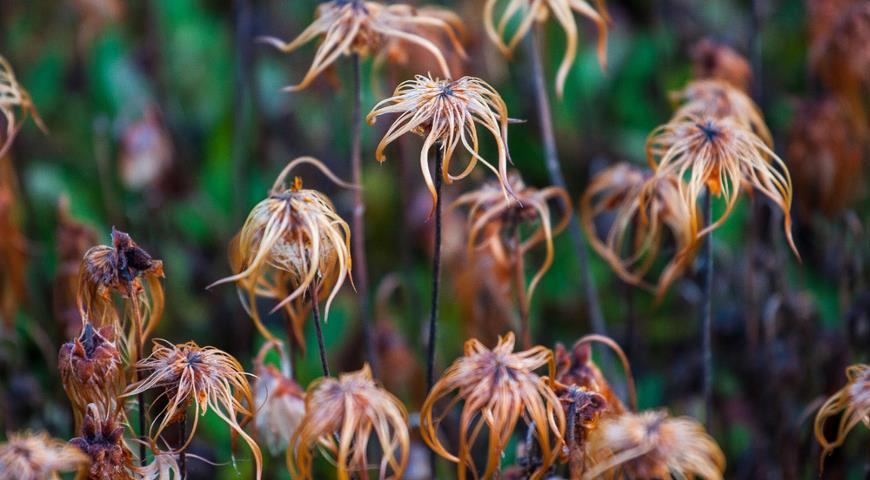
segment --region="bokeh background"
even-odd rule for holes
[[[48,126],[48,135],[26,124],[9,155],[19,187],[15,218],[26,239],[26,293],[0,343],[0,432],[42,428],[63,439],[72,437],[69,409],[56,371],[56,349],[78,329],[60,286],[76,259],[68,228],[72,218],[92,227],[99,243],[108,243],[112,225],[131,233],[141,246],[165,263],[167,312],[155,336],[178,342],[190,339],[229,351],[249,367],[261,341],[229,285],[206,291],[204,286],[229,274],[226,245],[284,165],[299,155],[315,155],[344,178],[350,178],[351,71],[347,58],[302,93],[281,93],[281,88],[301,80],[315,46],[287,56],[254,41],[260,34],[292,39],[313,19],[315,0],[0,0],[0,53],[9,59]],[[810,428],[818,401],[843,385],[846,364],[867,360],[870,347],[870,295],[866,285],[868,201],[862,180],[868,165],[865,145],[861,162],[842,173],[848,181],[834,189],[846,197],[832,208],[823,208],[812,185],[819,175],[792,172],[796,179],[795,236],[803,263],[789,253],[781,228],[782,217],[761,197],[741,200],[737,213],[717,232],[714,298],[715,412],[712,433],[728,456],[728,478],[816,478],[819,452]],[[594,173],[620,160],[645,165],[644,144],[648,132],[671,116],[668,94],[690,79],[692,45],[706,37],[727,44],[748,58],[755,72],[752,90],[776,139],[776,151],[789,163],[790,128],[804,102],[824,98],[825,91],[808,65],[811,22],[803,0],[609,0],[613,20],[606,73],[596,63],[593,26],[580,18],[582,49],[567,82],[565,99],[552,105],[561,158],[575,202]],[[414,156],[420,140],[410,138],[389,149],[387,163],[377,164],[372,153],[387,123],[362,128],[368,253],[373,298],[384,278],[400,286],[376,302],[376,318],[393,321],[396,331],[379,330],[380,376],[415,410],[420,403],[431,250],[430,204]],[[590,251],[591,266],[601,297],[609,333],[625,347],[635,369],[641,408],[668,408],[672,413],[702,416],[699,316],[701,293],[697,267],[676,283],[662,302],[619,281],[597,255]],[[511,117],[529,121],[510,126],[510,148],[515,165],[530,186],[548,185],[531,90],[530,68],[521,47],[510,62],[483,35],[480,0],[445,0],[466,21],[470,62],[455,68],[488,80],[504,95]],[[488,308],[469,314],[462,215],[448,212],[439,369],[460,354],[464,340],[474,335],[492,344],[496,334],[515,327],[514,312]],[[590,331],[578,264],[567,233],[556,238],[556,260],[535,297],[531,315],[534,341],[541,344],[568,343]],[[227,428],[207,415],[192,450],[215,464],[191,461],[190,478],[249,478],[251,462],[243,448],[232,463]],[[364,359],[354,291],[346,286],[324,330],[334,370],[358,369]],[[373,71],[370,59],[363,63],[363,109],[365,113],[399,81],[433,66],[413,56],[407,64]],[[825,478],[866,478],[870,435],[860,427],[826,464]],[[298,170],[307,185],[329,192],[342,216],[350,218],[352,193],[335,188],[314,170]],[[547,74],[551,80],[564,49],[564,33],[550,21],[545,36]],[[307,352],[297,367],[303,385],[320,374],[311,324]],[[484,171],[445,188],[450,198],[476,187],[487,178]],[[270,478],[287,478],[282,455],[267,461]],[[275,316],[268,323],[280,335],[283,320]]]

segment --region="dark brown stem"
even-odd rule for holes
[[[512,230],[513,244],[513,248],[515,259],[514,269],[515,277],[515,287],[517,302],[517,306],[520,319],[520,337],[523,350],[528,350],[531,346],[531,338],[529,324],[529,307],[525,287],[525,272],[524,263],[520,233],[520,223],[518,219],[514,220]]]
[[[536,25],[530,33],[526,45],[532,69],[533,88],[537,107],[538,119],[544,150],[545,163],[549,176],[551,184],[567,190],[565,181],[559,161],[550,105],[546,88],[538,36],[538,29]],[[576,252],[586,293],[589,317],[593,332],[599,334],[606,335],[606,328],[598,297],[597,289],[588,264],[588,258],[586,248],[586,241],[576,216],[572,216],[569,228]]]
[[[438,144],[435,149],[435,185],[436,197],[434,217],[434,244],[432,266],[432,288],[430,314],[428,329],[427,381],[427,394],[435,384],[435,363],[438,310],[441,264],[442,205],[442,185],[443,181],[442,172],[443,154],[442,145]]]
[[[130,362],[132,370],[132,383],[138,382],[138,371],[137,364],[141,356],[144,349],[144,341],[142,327],[141,311],[139,307],[138,301],[134,295],[131,299],[131,308],[133,313],[134,343],[133,350],[131,354]],[[140,439],[139,450],[140,463],[143,467],[147,465],[146,452],[146,446],[147,437],[145,432],[146,424],[146,418],[144,392],[140,392],[137,396],[138,412],[138,423]]]
[[[326,350],[323,337],[317,292],[317,285],[313,284],[309,287],[309,291],[312,304],[312,314],[315,325],[321,364],[324,376],[330,376]]]
[[[360,303],[359,313],[362,325],[363,337],[367,360],[372,368],[373,375],[377,377],[378,371],[377,359],[374,351],[371,327],[371,310],[368,283],[368,271],[365,244],[365,223],[364,216],[365,212],[364,193],[362,186],[361,141],[361,125],[362,121],[361,102],[361,71],[360,58],[358,54],[352,54],[354,93],[352,116],[352,150],[351,154],[352,182],[360,188],[354,190],[352,223],[353,227],[352,235],[353,241],[353,272],[355,276],[355,285]]]
[[[702,351],[703,373],[703,391],[705,406],[705,426],[709,432],[711,428],[713,401],[713,371],[712,348],[712,290],[714,274],[713,251],[713,232],[711,231],[707,236],[705,243],[704,258],[703,316],[702,323]],[[709,225],[712,220],[712,195],[708,192],[704,197],[705,225]]]

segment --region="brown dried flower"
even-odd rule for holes
[[[598,174],[592,181],[581,200],[580,207],[582,223],[592,246],[611,266],[616,273],[626,282],[656,291],[660,299],[670,285],[691,263],[698,247],[697,237],[701,220],[693,212],[682,193],[686,187],[683,181],[672,175],[658,175],[624,163],[620,163]],[[659,274],[655,285],[651,285],[644,279],[653,268],[664,243],[669,239],[674,243],[674,253]],[[596,233],[595,222],[600,216],[613,213],[613,218],[606,233],[601,237]]]
[[[81,436],[71,439],[70,444],[75,446],[88,455],[91,460],[87,478],[91,480],[133,480],[133,456],[124,439],[125,428],[122,422],[118,422],[118,414],[113,410],[108,411],[100,408],[95,404],[89,404],[86,409],[87,413],[81,428]]]
[[[699,118],[711,118],[719,120],[730,119],[737,125],[757,135],[767,146],[772,148],[773,142],[772,136],[765,122],[761,111],[745,91],[722,80],[711,79],[691,81],[683,90],[671,93],[671,98],[677,108],[672,118],[672,122],[689,121]]]
[[[258,435],[273,455],[286,450],[292,437],[302,420],[305,413],[304,390],[289,376],[289,363],[285,357],[280,343],[268,340],[261,348],[255,360],[256,379],[253,386],[253,398],[257,409],[255,415],[255,426]],[[281,370],[272,365],[265,364],[265,355],[274,348],[280,352],[283,366]]]
[[[709,436],[698,422],[688,417],[671,418],[665,411],[648,411],[640,413],[625,413],[613,418],[604,419],[590,435],[590,451],[595,464],[585,472],[584,479],[625,477],[642,480],[700,477],[709,480],[721,480],[725,465],[725,457],[715,440]]]
[[[140,358],[139,348],[153,331],[162,316],[164,305],[163,289],[160,280],[164,275],[162,261],[154,259],[134,242],[130,235],[112,228],[112,246],[101,245],[90,248],[82,260],[79,276],[78,306],[83,318],[100,328],[111,324],[122,339],[125,323],[129,329],[125,343],[132,353],[131,358],[136,359]],[[125,303],[124,324],[115,306],[112,292],[119,295]]]
[[[297,176],[289,189],[283,184],[292,169],[303,163],[314,165],[336,184],[350,188],[357,188],[340,180],[319,160],[309,157],[300,157],[289,163],[277,178],[268,197],[253,208],[240,232],[235,236],[230,245],[230,263],[235,274],[213,283],[209,288],[226,282],[237,282],[243,306],[261,333],[269,340],[277,340],[262,323],[256,307],[257,296],[279,300],[272,312],[284,308],[292,322],[297,342],[303,346],[303,328],[310,301],[304,295],[314,289],[316,293],[328,290],[324,318],[328,318],[330,306],[351,270],[350,227],[338,214],[329,198],[319,191],[302,188],[302,181]]]
[[[79,336],[61,347],[58,358],[58,367],[64,388],[71,402],[77,429],[81,426],[82,418],[90,404],[96,404],[103,412],[114,412],[119,408],[115,400],[124,388],[124,367],[121,354],[114,341],[114,333],[111,326],[106,326],[97,331],[91,323],[86,323]]]
[[[566,227],[572,215],[571,201],[566,191],[558,187],[548,187],[541,190],[526,186],[518,174],[512,173],[507,177],[515,198],[505,198],[500,185],[489,183],[474,191],[462,195],[453,203],[453,207],[468,206],[468,255],[473,258],[476,252],[484,250],[494,258],[496,263],[510,268],[535,247],[543,243],[545,250],[545,257],[521,298],[525,308],[530,304],[536,287],[552,264],[554,255],[553,237]],[[551,201],[558,201],[563,211],[554,224],[549,205]],[[518,230],[522,224],[531,224],[534,228],[525,239],[521,239]],[[514,242],[519,244],[518,250]]]
[[[465,55],[451,21],[447,21],[440,12],[433,14],[431,9],[419,10],[411,6],[402,4],[384,5],[376,2],[359,0],[333,0],[321,4],[317,10],[316,20],[294,40],[288,43],[272,37],[265,37],[260,39],[287,53],[292,52],[315,38],[323,37],[311,66],[300,84],[286,87],[284,91],[298,91],[307,87],[316,77],[337,60],[339,56],[353,53],[364,55],[380,50],[389,40],[395,39],[424,48],[436,58],[444,76],[450,79],[451,73],[443,54],[436,44],[418,32],[422,29],[437,29],[449,38],[454,49],[461,55]]]
[[[691,50],[692,70],[693,77],[697,79],[706,79],[723,81],[744,92],[748,93],[751,85],[753,76],[749,63],[745,58],[730,47],[716,42],[710,39],[703,39],[694,45]]]
[[[496,24],[495,11],[499,0],[487,0],[484,6],[484,20],[487,33],[493,42],[497,45],[504,55],[510,57],[518,44],[528,33],[534,21],[545,22],[551,12],[555,18],[566,32],[566,51],[559,68],[556,80],[557,95],[561,98],[564,92],[564,84],[577,55],[578,30],[572,12],[581,14],[596,24],[598,31],[598,59],[602,69],[606,69],[607,63],[606,53],[609,16],[605,8],[604,0],[597,0],[595,8],[585,0],[508,0]],[[516,18],[520,19],[518,26],[509,39],[505,40],[508,28]]]
[[[46,129],[28,93],[18,82],[11,66],[4,56],[0,55],[0,112],[5,118],[6,129],[5,133],[0,133],[0,158],[5,156],[14,139],[27,117],[31,116],[39,128],[45,133]],[[15,117],[20,115],[20,119]],[[19,113],[15,114],[17,109]]]
[[[508,113],[506,104],[496,90],[481,79],[473,77],[463,77],[457,80],[441,80],[430,76],[416,75],[414,79],[405,81],[398,85],[393,96],[378,103],[366,117],[368,123],[373,124],[379,116],[387,114],[399,114],[378,145],[375,158],[380,162],[385,161],[384,151],[388,145],[406,133],[413,132],[425,138],[420,154],[420,164],[425,182],[435,203],[437,197],[429,166],[429,151],[433,146],[443,153],[442,175],[447,183],[464,178],[472,172],[478,161],[482,163],[496,174],[506,195],[510,188],[507,182],[507,165],[509,157],[507,142]],[[478,154],[479,141],[478,124],[491,134],[498,148],[498,169]],[[472,157],[461,173],[454,175],[449,172],[450,162],[456,149],[460,144]]]
[[[88,457],[77,448],[62,441],[50,437],[45,433],[31,433],[14,433],[10,435],[5,443],[0,443],[0,480],[60,480],[59,472],[73,472],[85,468],[88,464]]]
[[[846,371],[847,383],[843,388],[828,399],[819,410],[815,420],[815,435],[822,448],[822,460],[836,448],[842,445],[850,431],[861,422],[870,430],[870,365],[864,364],[857,364],[848,367]],[[841,414],[836,437],[832,442],[825,436],[824,428],[828,419]]]
[[[409,439],[407,411],[398,399],[375,383],[367,363],[361,370],[339,375],[338,379],[326,377],[316,380],[309,385],[305,398],[305,417],[293,436],[287,454],[288,467],[293,478],[310,479],[312,475],[313,448],[317,447],[330,456],[337,469],[338,480],[349,480],[351,472],[377,469],[379,478],[401,479],[409,461]],[[374,431],[381,451],[381,461],[375,466],[369,465],[368,456],[369,440]]]
[[[262,469],[262,456],[256,443],[242,428],[253,416],[254,403],[247,375],[237,360],[230,355],[213,347],[200,347],[193,341],[175,346],[164,340],[154,340],[152,355],[137,362],[136,368],[149,376],[128,386],[123,397],[132,397],[153,389],[158,389],[167,399],[166,405],[155,418],[149,430],[149,438],[158,439],[166,427],[184,417],[187,407],[193,403],[194,417],[189,436],[180,450],[186,449],[195,434],[200,416],[211,410],[248,444],[255,458],[258,480]]]
[[[555,368],[552,351],[544,347],[537,346],[523,352],[513,353],[515,340],[513,333],[508,332],[491,351],[474,338],[465,342],[464,356],[456,360],[433,387],[421,410],[421,433],[424,441],[439,455],[457,464],[457,475],[460,480],[466,479],[466,470],[470,470],[475,478],[490,478],[499,466],[501,456],[521,418],[533,427],[541,450],[541,464],[531,475],[532,480],[541,478],[558,456],[562,442],[560,434],[565,429],[565,417],[558,398],[552,389],[552,381],[538,376],[534,371],[547,365],[552,379]],[[451,408],[459,402],[463,403],[460,420],[459,444],[457,454],[449,453],[438,437],[439,424]],[[484,427],[488,430],[487,463],[483,474],[479,473],[472,455],[472,449]],[[435,403],[456,392],[444,413],[434,414]]]
[[[794,253],[798,255],[791,235],[791,222],[792,184],[789,172],[785,164],[760,137],[730,117],[720,118],[687,116],[677,118],[653,131],[647,141],[648,160],[658,178],[672,176],[679,179],[687,179],[686,183],[680,182],[680,191],[690,211],[690,218],[700,219],[697,202],[705,188],[712,196],[724,198],[725,204],[724,212],[699,233],[699,237],[721,226],[730,215],[743,188],[751,187],[765,195],[783,211],[785,236]]]

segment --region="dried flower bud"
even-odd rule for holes
[[[101,409],[95,404],[89,404],[87,408],[87,414],[84,418],[80,436],[72,439],[70,443],[78,448],[90,457],[91,463],[88,472],[88,480],[133,480],[133,456],[124,439],[125,427],[114,411],[107,412]]]
[[[88,322],[83,328],[80,336],[62,346],[59,353],[58,366],[64,388],[72,404],[77,427],[81,425],[82,417],[88,405],[93,403],[99,406],[102,411],[116,411],[116,397],[124,388],[124,368],[120,352],[114,342],[114,336],[111,326],[104,327],[98,331]]]

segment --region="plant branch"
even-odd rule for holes
[[[529,34],[526,45],[531,65],[533,84],[541,136],[544,147],[545,161],[551,184],[567,190],[566,184],[559,161],[550,105],[545,83],[542,61],[540,53],[539,30],[536,25]],[[598,297],[597,289],[588,264],[588,257],[586,249],[586,241],[576,216],[573,214],[568,228],[571,235],[584,283],[590,321],[593,332],[599,334],[606,335],[606,328]]]
[[[436,198],[434,216],[434,243],[432,273],[432,289],[430,315],[428,329],[427,381],[427,395],[435,383],[435,363],[438,309],[440,282],[441,264],[442,205],[442,190],[443,176],[442,172],[443,154],[442,146],[439,142],[435,149],[435,182]]]
[[[364,188],[354,189],[352,225],[352,233],[353,243],[352,247],[353,271],[355,275],[355,285],[360,303],[359,314],[361,320],[366,357],[376,378],[378,374],[377,359],[374,350],[371,323],[371,309],[368,284],[368,270],[365,245],[365,215]],[[361,141],[361,125],[362,121],[361,102],[361,71],[360,58],[358,54],[352,54],[354,94],[352,116],[352,149],[351,153],[352,181],[355,185],[362,187]]]
[[[312,303],[312,314],[315,325],[321,364],[324,376],[330,376],[326,350],[323,335],[317,293],[317,287],[316,282],[309,287],[310,298]]]
[[[703,389],[705,408],[705,426],[710,432],[712,416],[713,376],[712,343],[712,289],[714,272],[713,251],[714,238],[712,230],[707,236],[705,243],[704,258],[704,277],[702,335]],[[712,194],[708,191],[704,197],[705,225],[709,225],[712,219]]]

